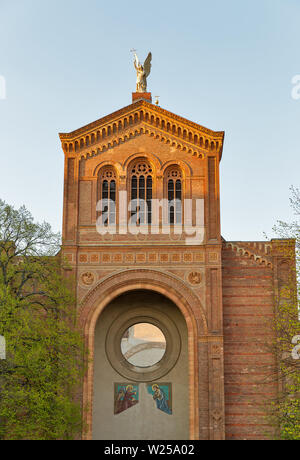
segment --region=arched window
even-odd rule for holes
[[[177,167],[173,167],[168,169],[166,175],[167,188],[168,210],[168,224],[182,224],[182,175],[181,170]]]
[[[130,189],[131,211],[131,216],[135,216],[136,220],[135,221],[138,225],[151,224],[152,220],[152,196],[153,174],[152,166],[146,161],[140,161],[133,165],[130,171]]]
[[[112,167],[105,167],[99,171],[98,178],[98,201],[101,200],[102,204],[102,211],[99,212],[102,217],[101,223],[106,226],[116,224],[116,173]]]

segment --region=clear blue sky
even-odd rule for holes
[[[130,49],[135,47],[143,60],[151,49],[153,56],[153,64],[148,86],[153,95],[160,95],[160,105],[164,108],[214,130],[225,130],[226,134],[221,170],[222,235],[229,240],[262,240],[264,231],[272,237],[272,227],[277,219],[290,220],[292,216],[289,206],[289,185],[299,186],[300,120],[300,101],[291,99],[292,77],[300,72],[300,0],[189,0],[177,2],[173,0],[131,1],[75,0],[0,0],[0,74],[6,78],[7,98],[0,101],[0,197],[17,206],[25,204],[37,219],[49,221],[57,231],[61,229],[63,180],[63,157],[57,132],[71,131],[131,103],[131,92],[135,90],[135,76]]]

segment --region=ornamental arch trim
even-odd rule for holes
[[[116,171],[117,177],[120,177],[122,174],[122,168],[120,164],[121,163],[110,161],[102,161],[102,162],[98,164],[95,168],[93,172],[93,176],[96,177],[98,176],[100,170],[104,168],[112,168]]]
[[[192,168],[185,162],[181,160],[177,160],[173,159],[175,160],[169,160],[168,162],[164,163],[161,169],[163,175],[169,168],[173,167],[177,167],[176,166],[182,170],[184,177],[185,178],[186,178],[193,175]]]
[[[176,304],[187,321],[187,318],[194,319],[200,315],[201,319],[199,326],[195,325],[195,334],[203,336],[208,335],[208,328],[206,318],[200,300],[186,284],[180,279],[172,275],[164,273],[158,270],[146,269],[127,269],[109,275],[103,279],[91,290],[87,294],[81,301],[79,312],[78,313],[80,322],[84,327],[93,314],[97,306],[94,304],[105,302],[105,306],[118,296],[127,291],[141,289],[146,289],[153,290],[167,297]],[[132,286],[140,283],[140,287],[132,287]],[[100,309],[99,314],[101,313],[102,309]]]
[[[161,162],[156,155],[146,152],[139,152],[128,156],[123,164],[123,168],[126,172],[127,174],[129,166],[136,160],[137,162],[140,158],[141,161],[147,161],[151,163],[156,174],[161,170]]]

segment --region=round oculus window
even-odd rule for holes
[[[109,329],[106,338],[106,354],[113,368],[122,376],[138,382],[153,381],[166,375],[174,366],[178,360],[181,348],[181,342],[180,335],[176,326],[170,317],[160,311],[148,308],[139,307],[128,310],[116,318]]]
[[[162,331],[154,325],[150,323],[137,323],[128,328],[125,332],[121,340],[121,350],[123,355],[127,362],[137,367],[146,368],[154,365],[160,362],[164,355],[166,350],[166,339]]]

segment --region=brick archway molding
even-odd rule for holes
[[[85,335],[86,343],[90,353],[88,368],[84,379],[83,392],[84,421],[86,429],[83,435],[83,440],[92,440],[93,390],[93,369],[94,347],[94,332],[97,321],[104,308],[114,299],[126,292],[143,289],[157,292],[170,299],[179,308],[185,319],[187,325],[188,333],[189,377],[189,406],[190,440],[199,439],[199,369],[198,350],[198,336],[207,336],[207,325],[204,313],[199,299],[193,292],[181,279],[158,270],[140,269],[129,269],[112,274],[99,282],[84,298],[79,309],[79,321]]]

